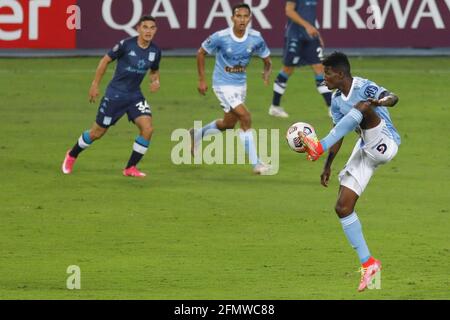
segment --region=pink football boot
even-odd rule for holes
[[[138,177],[142,178],[146,176],[146,174],[142,172],[139,171],[136,166],[133,166],[129,168],[123,170],[123,175],[125,176],[134,177]]]
[[[65,174],[71,174],[73,169],[73,167],[77,158],[71,157],[69,153],[70,153],[70,149],[69,151],[67,151],[64,161],[62,165],[62,172]]]

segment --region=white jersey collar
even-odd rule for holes
[[[249,28],[247,28],[245,33],[243,37],[241,38],[239,38],[234,34],[232,26],[231,28],[229,28],[230,35],[233,40],[240,43],[243,42],[245,42],[247,40],[249,32]]]

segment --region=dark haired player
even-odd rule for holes
[[[289,78],[293,75],[296,66],[297,67],[308,65],[313,69],[315,76],[315,80],[318,92],[322,95],[328,108],[330,107],[332,92],[324,85],[324,72],[321,60],[323,57],[323,48],[324,44],[319,32],[315,27],[315,23],[317,15],[317,7],[318,1],[314,0],[285,0],[285,13],[288,18],[285,34],[285,43],[283,53],[283,66],[274,83],[272,104],[269,109],[269,115],[277,117],[286,118],[290,115],[281,106],[281,99],[286,90]]]
[[[62,165],[63,174],[70,174],[80,153],[92,145],[94,141],[100,139],[107,131],[109,127],[113,125],[126,113],[128,117],[139,129],[139,135],[134,142],[133,150],[127,165],[123,171],[123,176],[142,177],[146,175],[139,171],[136,166],[148,150],[153,131],[151,110],[139,87],[148,72],[150,80],[149,88],[151,92],[159,91],[160,85],[159,67],[161,56],[161,50],[152,42],[157,31],[156,20],[150,16],[143,16],[137,26],[138,36],[123,40],[119,43],[101,59],[89,92],[90,102],[94,103],[99,94],[99,85],[111,61],[118,60],[114,76],[109,84],[105,94],[100,103],[95,122],[90,130],[83,132],[74,147],[68,151]]]
[[[210,123],[197,132],[191,129],[192,149],[193,154],[198,142],[206,135],[234,128],[239,121],[241,128],[239,136],[249,157],[254,173],[264,175],[269,173],[271,169],[269,165],[262,163],[258,157],[251,129],[251,115],[245,105],[245,101],[247,90],[246,83],[247,77],[246,68],[254,54],[263,59],[264,69],[262,76],[264,82],[267,86],[272,68],[270,56],[270,51],[260,33],[248,27],[252,17],[250,7],[243,3],[234,6],[232,20],[233,26],[215,33],[202,43],[197,55],[198,72],[199,76],[198,89],[200,94],[205,95],[208,89],[205,77],[205,55],[210,54],[215,54],[216,60],[213,78],[213,89],[219,101],[224,112],[223,118]]]
[[[388,108],[397,105],[398,97],[372,81],[352,76],[350,64],[346,55],[339,52],[335,52],[324,59],[323,64],[325,68],[325,82],[330,90],[336,89],[332,99],[331,109],[333,121],[335,126],[327,136],[319,142],[299,133],[300,137],[306,147],[309,159],[315,161],[328,149],[329,153],[321,177],[321,184],[327,188],[331,171],[331,165],[341,146],[345,135],[356,129],[360,136],[346,165],[339,175],[340,187],[335,210],[340,219],[345,233],[352,246],[356,250],[362,265],[361,279],[358,290],[363,291],[370,283],[377,272],[381,270],[381,262],[371,255],[363,235],[361,224],[355,211],[357,201],[366,187],[374,172],[379,166],[392,160],[397,153],[401,140],[399,135],[391,120]]]

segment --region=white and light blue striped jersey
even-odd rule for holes
[[[212,35],[202,43],[202,48],[209,54],[215,54],[216,58],[215,67],[213,75],[213,86],[222,86],[226,85],[237,86],[242,86],[246,85],[246,68],[250,62],[252,56],[256,55],[262,58],[266,58],[270,55],[270,51],[267,46],[263,38],[259,32],[249,28],[243,37],[239,38],[234,35],[232,28],[228,28],[217,32]]]
[[[369,80],[354,76],[352,86],[347,97],[339,89],[334,93],[332,99],[331,110],[333,121],[336,125],[359,101],[365,101],[370,98],[378,99],[383,92],[388,92],[385,88],[379,86],[375,83]],[[375,111],[381,119],[385,120],[387,128],[389,129],[389,133],[397,144],[400,145],[401,141],[400,135],[394,126],[387,108],[380,106],[375,108]]]

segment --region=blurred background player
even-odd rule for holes
[[[146,175],[139,171],[136,166],[148,150],[153,131],[151,110],[139,87],[148,72],[150,79],[150,91],[155,92],[159,90],[160,84],[159,66],[161,57],[161,51],[152,41],[157,31],[156,20],[150,16],[143,16],[137,26],[138,36],[123,40],[118,44],[101,59],[89,92],[90,102],[94,103],[99,94],[99,85],[111,61],[117,60],[117,65],[113,79],[109,84],[105,94],[100,103],[96,119],[91,129],[86,131],[82,134],[73,148],[68,151],[62,165],[63,174],[70,174],[77,158],[81,152],[90,147],[93,142],[101,138],[107,131],[109,127],[114,125],[126,112],[129,120],[135,123],[139,130],[139,135],[134,142],[132,154],[123,172],[125,176],[142,177]]]
[[[239,136],[249,157],[254,172],[258,174],[264,174],[271,170],[269,166],[261,162],[258,158],[251,129],[251,115],[245,106],[246,90],[246,68],[254,54],[263,59],[264,64],[263,79],[264,83],[268,85],[272,67],[269,50],[260,33],[248,27],[251,20],[251,8],[246,4],[239,4],[234,6],[232,19],[233,27],[216,32],[203,42],[197,54],[198,72],[199,76],[198,91],[204,96],[209,88],[205,79],[205,55],[210,54],[216,54],[216,59],[213,77],[213,89],[224,111],[223,119],[215,120],[196,132],[191,128],[192,150],[194,154],[195,145],[206,135],[215,133],[219,130],[233,129],[239,120],[242,129]]]
[[[322,62],[324,44],[319,32],[315,27],[317,7],[317,1],[305,0],[286,0],[285,7],[286,16],[288,17],[285,34],[285,41],[283,53],[283,65],[282,69],[275,80],[272,104],[269,109],[269,115],[277,117],[286,118],[290,115],[281,107],[281,99],[286,90],[288,81],[294,71],[295,67],[310,65],[315,73],[315,78],[317,89],[324,99],[328,108],[331,106],[331,91],[324,85],[324,72]]]
[[[331,108],[332,116],[335,126],[327,136],[319,142],[308,137],[301,133],[299,135],[306,147],[310,160],[317,160],[325,151],[330,150],[321,177],[321,184],[327,188],[331,171],[331,165],[341,146],[345,135],[355,129],[359,132],[360,136],[346,165],[339,175],[340,187],[335,210],[339,217],[345,233],[352,246],[356,250],[362,265],[362,275],[358,290],[363,291],[372,280],[376,273],[381,270],[381,262],[373,258],[364,239],[361,224],[355,211],[355,205],[368,183],[377,167],[392,160],[397,153],[401,140],[399,135],[391,120],[389,112],[386,107],[394,107],[398,101],[398,97],[371,81],[357,77],[352,77],[350,64],[346,55],[335,51],[322,62],[325,67],[325,82],[330,90],[338,89],[333,96]]]

